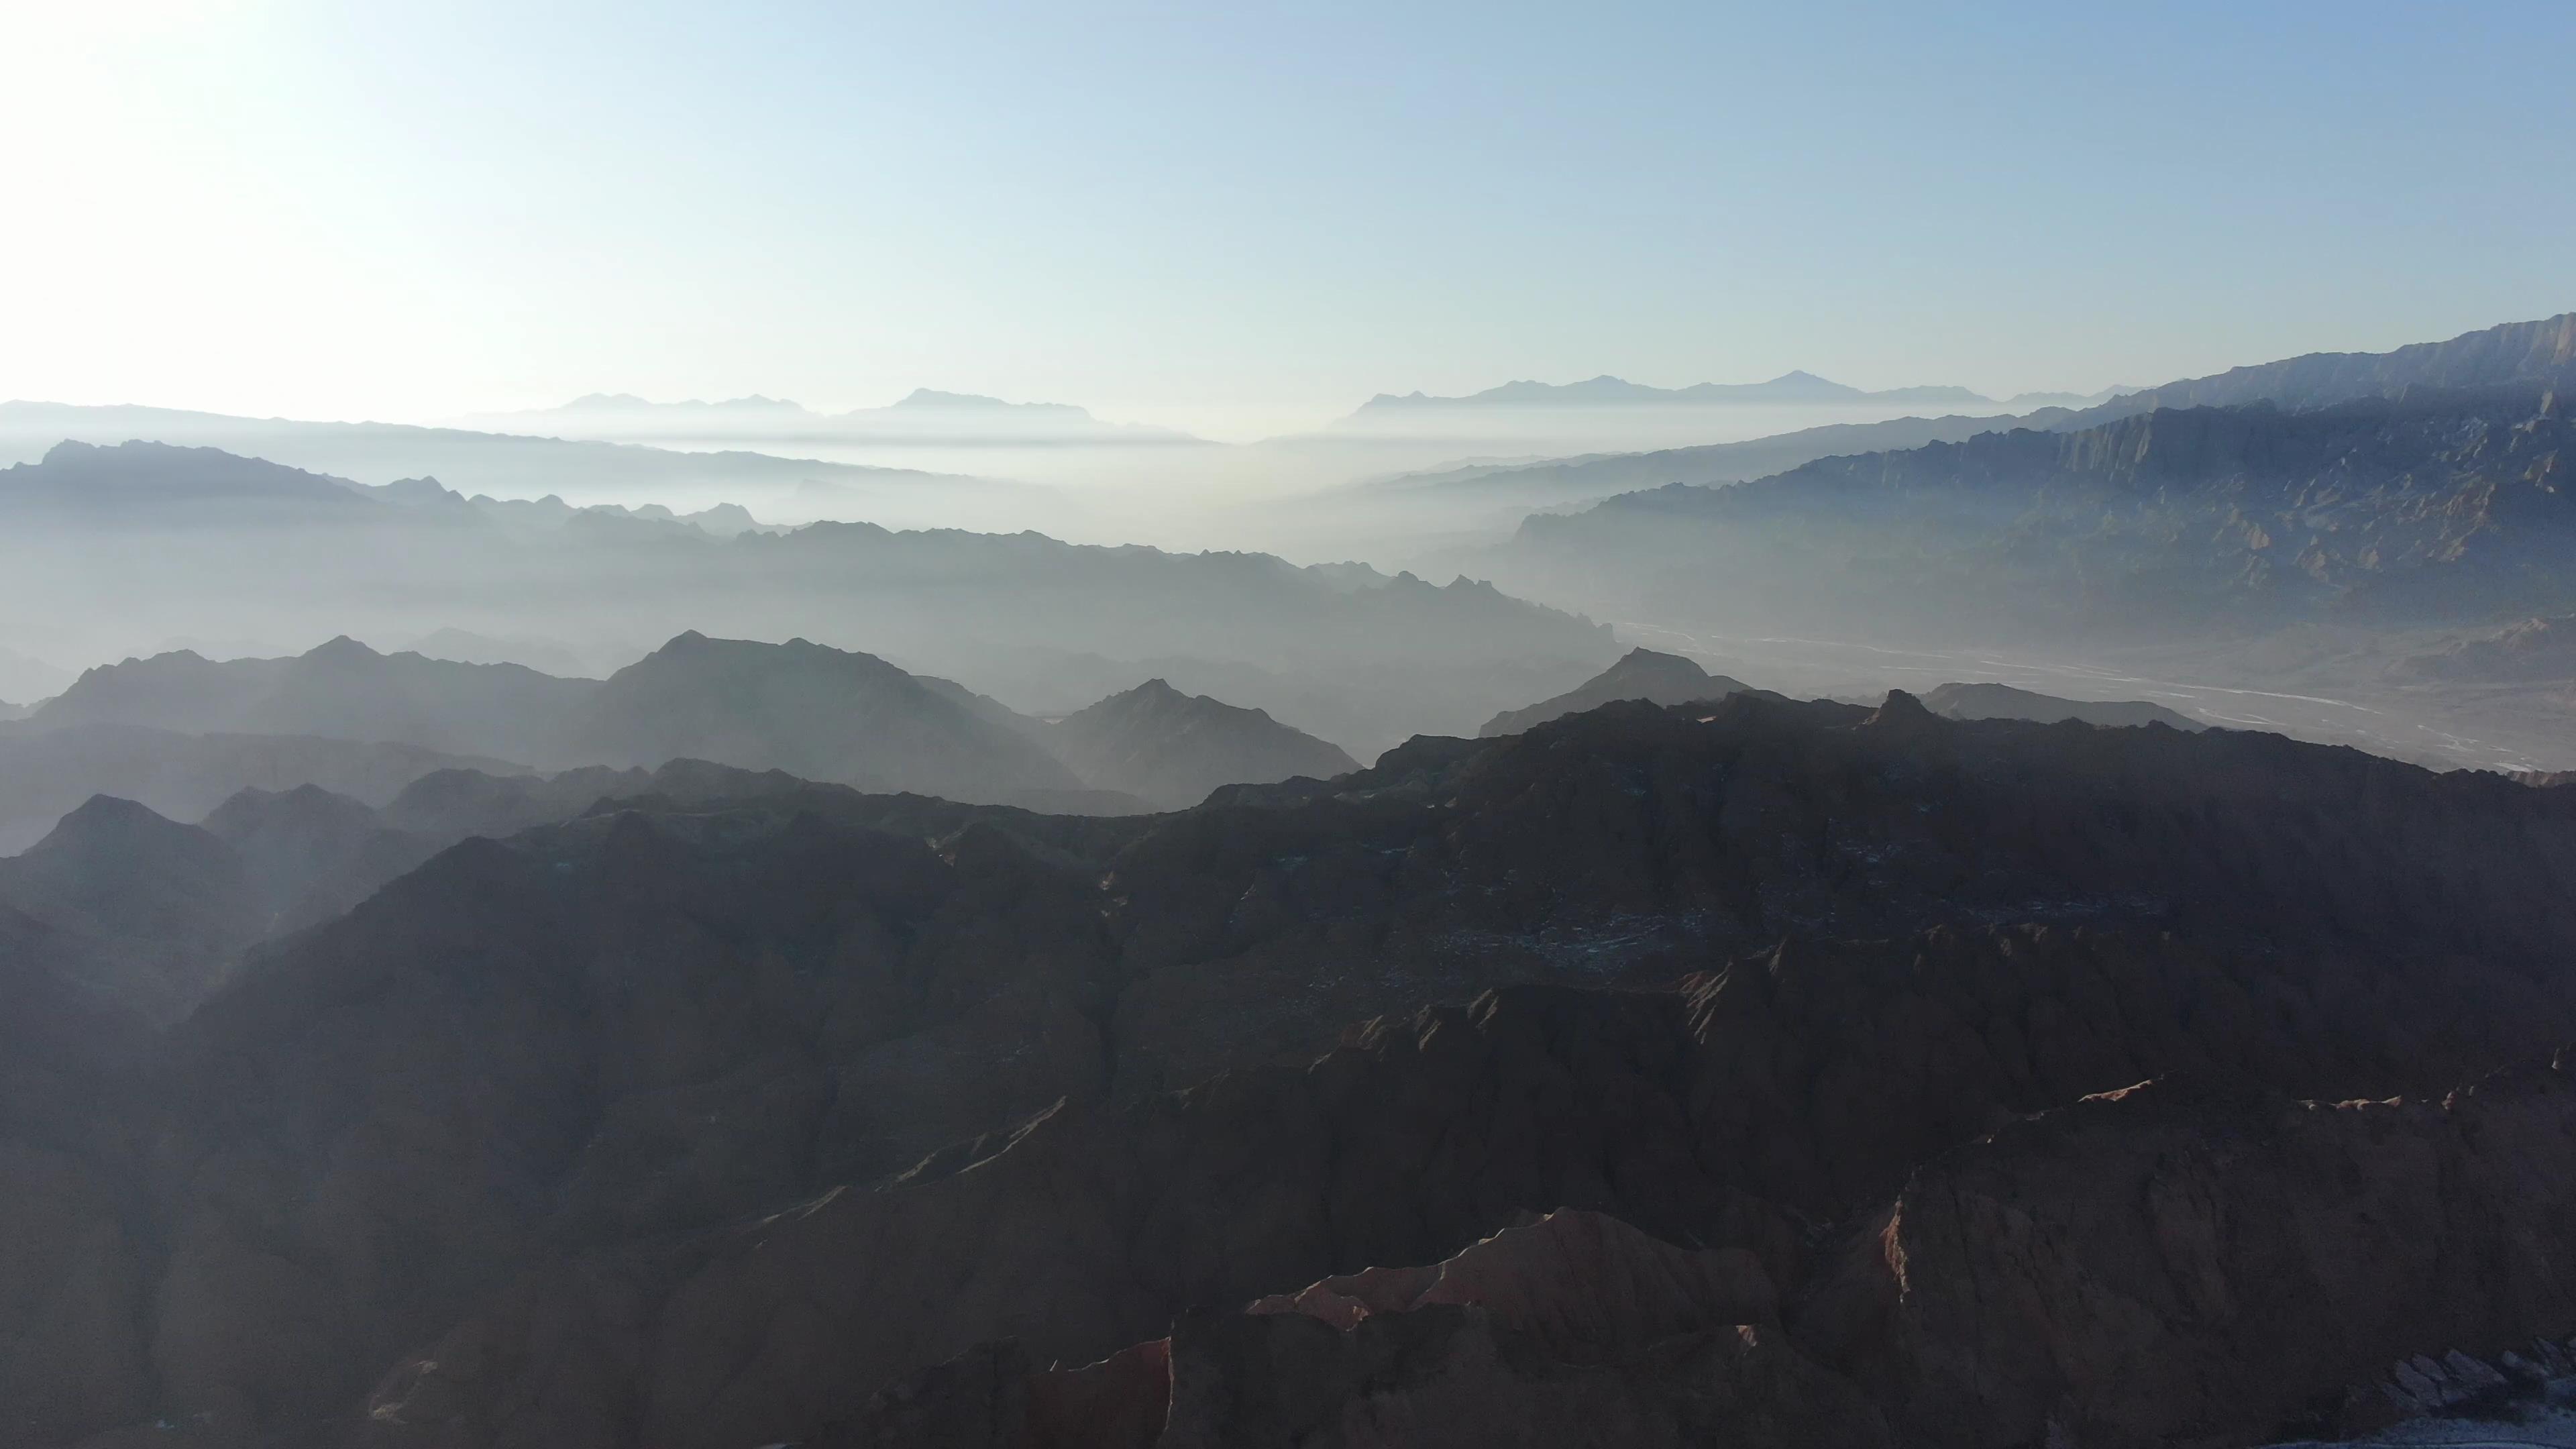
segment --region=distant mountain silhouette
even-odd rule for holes
[[[659,404],[632,394],[593,394],[581,396],[559,407],[519,415],[538,418],[553,415],[608,414],[616,415],[653,414],[810,417],[814,415],[801,405],[787,400],[755,395],[717,401],[687,400]]]
[[[684,492],[741,495],[785,490],[806,479],[829,479],[867,490],[891,520],[919,521],[925,513],[908,500],[926,500],[945,522],[964,517],[953,506],[966,501],[1033,503],[1048,496],[1034,487],[952,474],[773,455],[740,449],[685,451],[598,440],[382,423],[262,419],[129,405],[95,406],[0,401],[0,456],[41,457],[62,440],[105,446],[111,452],[131,439],[189,448],[211,447],[373,487],[431,475],[468,497],[533,498],[554,494],[648,498]]]
[[[912,791],[960,800],[1007,803],[1026,791],[1075,791],[1085,783],[1025,736],[881,659],[796,640],[781,644],[715,639],[690,631],[615,675],[571,709],[553,757],[611,766],[654,766],[682,757],[751,769],[778,769],[807,779],[844,783],[880,791]]]
[[[1221,785],[1244,783],[1263,784],[1300,776],[1327,779],[1359,769],[1359,763],[1339,747],[1278,722],[1261,710],[1238,708],[1207,697],[1182,694],[1159,677],[1068,716],[1044,731],[1043,743],[1095,787],[1126,791],[1167,810],[1195,806]]]
[[[505,773],[516,768],[496,759],[445,754],[408,744],[272,735],[199,734],[94,721],[52,731],[21,724],[0,732],[0,856],[23,850],[54,828],[61,817],[95,794],[134,800],[173,820],[194,821],[244,789],[291,790],[309,783],[372,804],[386,803],[424,774],[452,767]]]
[[[1742,384],[1701,383],[1680,388],[1653,387],[1606,375],[1564,385],[1519,380],[1466,396],[1448,397],[1414,393],[1402,395],[1378,394],[1354,415],[1439,409],[1573,406],[1704,405],[1879,402],[1884,403],[1975,404],[1995,401],[1964,387],[1925,385],[1872,392],[1831,381],[1803,371],[1793,371],[1765,382]]]
[[[562,720],[576,702],[599,688],[597,681],[560,679],[514,664],[464,664],[409,653],[385,655],[343,635],[297,657],[215,662],[185,650],[93,669],[28,721],[41,729],[108,723],[207,733],[310,735],[343,740],[398,742],[446,752],[534,762],[548,759]]]
[[[2414,345],[2383,354],[2314,354],[2146,388],[2122,387],[2087,396],[2030,392],[2005,401],[2015,415],[1914,417],[1804,429],[1739,442],[1452,468],[1407,474],[1367,486],[1366,491],[1415,495],[1438,493],[1507,500],[1533,510],[1674,484],[1713,485],[1767,477],[1823,458],[1903,450],[2021,428],[2071,432],[2162,407],[2227,406],[2269,401],[2294,411],[2401,393],[2409,388],[2476,389],[2523,384],[2562,386],[2576,378],[2576,313],[2471,332],[2445,342]]]
[[[1634,648],[1611,667],[1578,688],[1526,708],[1498,714],[1479,730],[1480,739],[1516,734],[1567,715],[1586,712],[1620,700],[1642,700],[1665,706],[1713,700],[1748,691],[1751,687],[1724,675],[1711,675],[1691,659],[1641,648]]]
[[[1005,412],[1028,417],[1049,417],[1068,421],[1095,422],[1088,410],[1078,406],[1056,403],[1016,403],[989,396],[948,392],[919,387],[892,406],[897,409],[932,410],[997,413]]]
[[[341,480],[254,458],[240,457],[218,450],[130,440],[109,448],[68,440],[48,450],[41,462],[0,469],[0,511],[31,517],[106,518],[146,511],[166,523],[271,519],[282,513],[334,521],[354,521],[366,515],[366,499]]]
[[[10,528],[0,557],[0,617],[16,617],[80,588],[96,595],[72,626],[108,646],[170,636],[174,618],[207,637],[275,637],[285,620],[325,617],[356,638],[405,641],[432,622],[487,636],[646,642],[692,629],[720,636],[781,639],[831,621],[845,644],[968,683],[1016,706],[1036,707],[1020,688],[1041,656],[1198,661],[1254,688],[1191,686],[1373,754],[1415,733],[1457,733],[1523,697],[1533,672],[1553,688],[1598,669],[1614,652],[1602,627],[1460,577],[1443,584],[1348,563],[1299,568],[1271,555],[1068,544],[1042,535],[896,530],[861,522],[714,538],[705,529],[629,512],[573,509],[556,500],[485,502],[416,478],[404,489],[349,489],[356,521],[240,520],[219,546],[191,530],[160,526],[155,508],[129,508],[81,523]],[[1075,696],[1045,701],[1051,713],[1172,670],[1122,667]],[[439,736],[435,745],[537,764],[513,738]],[[98,594],[91,550],[114,548],[122,586]],[[320,730],[200,721],[186,727]]]
[[[592,394],[555,408],[466,419],[470,423],[513,431],[537,427],[599,438],[691,440],[716,437],[794,448],[795,444],[879,440],[971,445],[979,442],[1164,444],[1203,442],[1180,431],[1154,426],[1103,422],[1081,406],[1049,402],[1014,402],[986,395],[918,388],[890,405],[823,413],[789,401],[756,395],[717,402],[690,400],[660,404],[629,394]]]
[[[1994,683],[1953,683],[1943,684],[1921,695],[1922,705],[1934,714],[1958,720],[2013,719],[2045,723],[2073,720],[2102,727],[2138,727],[2153,723],[2188,731],[2206,728],[2202,723],[2164,706],[2142,701],[2073,701]]]
[[[59,692],[76,678],[76,673],[0,645],[0,697],[16,701],[21,707],[30,706]]]

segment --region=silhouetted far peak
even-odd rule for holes
[[[1004,412],[1027,416],[1043,415],[1063,419],[1090,420],[1090,415],[1086,409],[1075,405],[1043,402],[1017,403],[985,395],[956,393],[927,388],[917,388],[892,406],[899,409],[937,410],[997,413]]]
[[[1738,384],[1700,383],[1674,389],[1641,384],[1607,374],[1561,385],[1521,379],[1465,396],[1433,396],[1418,391],[1404,395],[1379,394],[1360,410],[1361,414],[1449,408],[1595,407],[1826,403],[1931,403],[1989,404],[1992,399],[1961,386],[1917,386],[1870,392],[1795,369],[1763,382]]]
[[[39,509],[51,515],[107,517],[122,508],[221,507],[260,509],[265,517],[283,509],[348,518],[365,516],[372,501],[354,486],[342,480],[212,448],[178,446],[137,440],[106,446],[68,440],[52,446],[40,461],[0,470],[0,508]]]
[[[31,852],[51,854],[119,842],[182,841],[198,833],[192,828],[169,820],[133,800],[99,793],[64,817],[54,833]]]
[[[299,658],[304,662],[326,666],[363,664],[379,660],[385,657],[361,641],[345,634],[337,636],[315,647]]]
[[[1294,777],[1329,778],[1358,769],[1358,763],[1339,747],[1275,720],[1264,710],[1237,707],[1209,697],[1184,694],[1159,676],[1067,717],[1042,736],[1049,748],[1095,788],[1123,791],[1167,809],[1196,805],[1221,785],[1267,784]]]
[[[746,769],[782,769],[798,776],[880,790],[907,790],[964,800],[1007,802],[1029,790],[1076,790],[1082,782],[1023,734],[877,656],[832,648],[800,638],[781,644],[714,638],[690,630],[610,678],[570,716],[563,739],[564,755],[595,763],[651,767],[689,756]]]
[[[236,842],[255,831],[284,827],[303,829],[350,829],[372,824],[377,813],[366,804],[311,782],[283,790],[246,788],[233,795],[202,820],[201,827],[219,838]]]
[[[1642,700],[1666,706],[1720,698],[1745,691],[1750,687],[1725,675],[1711,675],[1687,657],[1636,647],[1599,675],[1576,689],[1523,709],[1499,713],[1478,732],[1481,739],[1514,734],[1569,714],[1582,713],[1617,701]]]
[[[668,403],[655,402],[633,394],[615,394],[589,393],[549,412],[561,415],[602,414],[805,414],[808,410],[793,401],[756,394],[714,401],[691,399]]]

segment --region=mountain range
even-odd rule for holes
[[[2368,1430],[2492,1364],[2550,1359],[2576,1297],[2575,1097],[2550,1053],[2576,1028],[2561,891],[2576,858],[2576,795],[2248,734],[1943,720],[1900,693],[1873,709],[1741,693],[1679,710],[1625,701],[1486,741],[1422,739],[1339,781],[1147,817],[1087,821],[940,802],[680,766],[510,837],[452,844],[340,915],[250,950],[179,1025],[132,1035],[113,1068],[72,1050],[0,1055],[6,1303],[0,1377],[22,1443],[53,1449],[128,1430],[177,1444],[351,1445],[1276,1444],[1363,1416],[1418,1443],[1549,1442],[2033,1443],[2072,1423],[2091,1444],[2240,1444]],[[366,819],[311,798],[226,808],[247,848],[101,804],[68,825],[90,901],[224,874],[288,876]],[[164,979],[69,943],[0,957],[12,1040],[62,1042]]]
[[[377,490],[278,465],[143,443],[100,448],[64,443],[39,462],[0,471],[0,514],[27,498],[1,552],[0,607],[25,613],[89,587],[104,567],[126,582],[68,621],[56,649],[123,653],[125,640],[167,638],[174,617],[214,637],[273,638],[325,613],[355,637],[415,638],[423,617],[488,637],[543,633],[590,657],[630,656],[635,641],[685,632],[772,638],[825,633],[1032,710],[1057,713],[1176,669],[1227,678],[1219,694],[1368,755],[1419,732],[1459,731],[1539,687],[1592,673],[1612,652],[1605,628],[1459,578],[1444,587],[1355,565],[1292,566],[1274,556],[1071,545],[1046,537],[818,524],[780,535],[749,528],[728,536],[680,520],[578,509],[520,519],[531,503],[479,503],[430,482]],[[1033,699],[1030,684],[1068,657],[1150,662],[1074,700]],[[183,485],[194,470],[222,476],[227,501],[192,499]]]
[[[1446,495],[1462,503],[1485,499],[1532,512],[1670,484],[1714,485],[1765,477],[1826,457],[1906,450],[2010,429],[2078,430],[2158,407],[2231,406],[2267,401],[2295,410],[2399,393],[2410,387],[2473,389],[2499,385],[2557,386],[2576,376],[2576,313],[2471,332],[2445,342],[2412,345],[2384,354],[2318,353],[2149,388],[2117,388],[2090,397],[2026,394],[2004,402],[2013,416],[1957,414],[1823,425],[1749,440],[1634,452],[1446,468],[1375,481],[1364,490],[1415,497]]]
[[[447,755],[412,744],[315,737],[309,734],[200,733],[90,720],[71,728],[45,729],[21,720],[0,728],[0,857],[22,851],[52,829],[60,818],[97,794],[125,797],[173,819],[194,822],[244,789],[288,790],[311,784],[376,806],[388,802],[413,781],[438,770],[461,769],[505,773],[520,767],[489,757]]]
[[[2564,581],[2576,556],[2576,519],[2559,500],[2568,419],[2548,386],[2502,384],[2467,392],[2421,387],[2289,412],[2271,401],[2138,412],[2080,430],[1987,432],[1957,443],[1820,460],[1762,480],[1714,489],[1679,485],[1620,496],[1574,516],[1530,518],[1497,573],[1519,588],[1609,611],[1652,607],[1672,616],[1787,620],[1915,638],[1968,634],[2019,639],[2176,636],[2334,618],[2398,625],[2565,611],[2576,602]]]
[[[778,456],[739,448],[687,451],[616,442],[385,423],[261,419],[139,406],[86,406],[12,400],[0,403],[0,462],[37,462],[65,441],[108,447],[139,440],[177,447],[214,449],[377,487],[433,476],[461,493],[511,501],[565,497],[579,504],[647,505],[671,499],[693,509],[709,498],[767,506],[809,480],[830,482],[859,515],[901,525],[957,525],[1005,511],[1044,522],[1053,494],[1032,485],[912,468]]]
[[[792,639],[783,645],[710,638],[690,631],[603,680],[552,677],[516,664],[477,664],[378,652],[343,636],[293,658],[211,661],[184,650],[93,669],[0,738],[0,767],[22,766],[35,795],[0,809],[20,833],[94,792],[146,798],[179,818],[195,818],[238,789],[319,786],[406,813],[393,792],[432,772],[474,767],[462,754],[527,763],[483,766],[485,772],[566,771],[580,806],[610,786],[581,770],[652,770],[679,759],[847,785],[1084,814],[1193,806],[1221,785],[1346,774],[1359,766],[1345,751],[1254,710],[1177,692],[1158,679],[1048,724],[942,678],[916,676],[881,659]]]
[[[1701,383],[1679,388],[1660,388],[1605,375],[1564,385],[1518,380],[1464,396],[1444,397],[1420,393],[1375,395],[1354,415],[1465,408],[1684,406],[1722,406],[1748,404],[1867,403],[1910,405],[1988,405],[2026,410],[2046,406],[2082,407],[2109,401],[2135,389],[2118,386],[2096,394],[2028,393],[1998,400],[1958,386],[1918,386],[1874,391],[1855,388],[1799,370],[1763,382],[1740,384]]]
[[[824,413],[787,400],[758,395],[715,401],[654,402],[631,394],[589,394],[556,408],[474,417],[466,422],[506,432],[546,429],[578,436],[645,441],[731,437],[784,445],[884,436],[952,445],[1049,443],[1053,444],[1198,445],[1205,441],[1169,427],[1104,422],[1080,406],[1057,403],[1019,403],[982,395],[918,388],[889,406]]]

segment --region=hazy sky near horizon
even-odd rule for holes
[[[772,393],[831,408],[883,404],[918,385],[1085,404],[1102,414],[1242,437],[1318,424],[1380,391],[1466,392],[1514,378],[1746,381],[1799,367],[1864,387],[1956,382],[1991,392],[2152,382],[2307,350],[2380,348],[2576,307],[2576,193],[2563,152],[2576,6],[2552,2],[2043,5],[1772,4],[1071,7],[1020,5],[300,3],[296,0],[0,0],[1,396],[413,421],[619,390],[659,398]]]

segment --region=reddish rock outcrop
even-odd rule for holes
[[[2558,1064],[2502,1074],[2437,1102],[2300,1102],[2242,1086],[2164,1082],[2097,1096],[2011,1127],[1922,1168],[1890,1205],[1857,1225],[1794,1319],[1801,1343],[1860,1380],[1914,1444],[1963,1448],[2061,1442],[2108,1448],[2239,1445],[2320,1433],[2387,1411],[2372,1385],[2407,1355],[2460,1346],[2491,1353],[2576,1324],[2576,1084]]]

